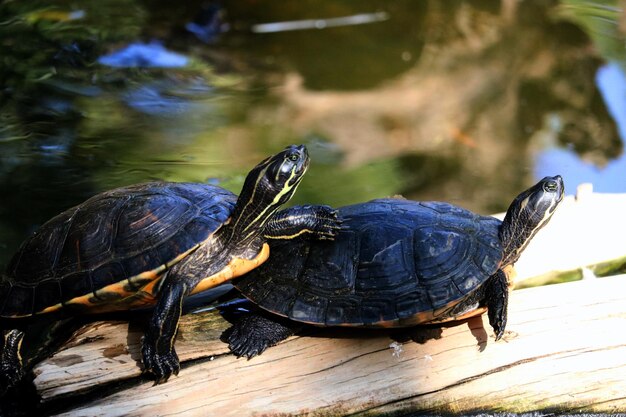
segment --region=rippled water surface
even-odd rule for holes
[[[416,199],[446,200],[487,214],[504,210],[515,195],[544,175],[563,174],[570,194],[578,183],[591,181],[600,192],[626,192],[626,160],[623,155],[626,122],[624,61],[625,18],[615,2],[551,1],[542,2],[452,1],[380,1],[288,2],[253,1],[173,3],[118,0],[88,1],[7,1],[0,6],[1,67],[0,138],[0,266],[6,262],[21,240],[48,218],[98,192],[118,186],[155,179],[217,183],[238,193],[247,171],[266,156],[294,142],[308,145],[313,163],[293,202],[339,205],[397,194]]]

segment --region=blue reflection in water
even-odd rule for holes
[[[573,193],[573,187],[585,182],[593,183],[595,192],[626,192],[626,155],[622,154],[620,158],[610,162],[604,167],[597,167],[587,162],[583,161],[571,150],[556,148],[551,148],[539,154],[535,168],[535,175],[537,179],[547,175],[561,174],[569,186],[569,193]],[[609,111],[616,123],[622,141],[626,142],[626,76],[617,63],[611,63],[600,68],[596,75],[596,82]]]
[[[98,63],[113,67],[151,67],[174,68],[183,67],[187,65],[189,61],[186,56],[170,51],[154,40],[153,42],[147,43],[132,43],[121,49],[99,58]]]
[[[145,85],[124,94],[125,102],[131,107],[142,112],[153,116],[170,117],[178,117],[189,110],[193,103],[191,101],[184,98],[166,94],[159,90],[159,87],[154,85]]]

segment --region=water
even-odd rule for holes
[[[615,4],[566,1],[549,6],[519,2],[453,1],[444,6],[435,1],[370,1],[301,2],[237,1],[221,7],[216,3],[186,2],[184,8],[164,2],[145,3],[129,0],[77,1],[6,2],[0,6],[0,82],[3,87],[0,112],[0,265],[5,264],[22,239],[50,217],[98,192],[118,186],[154,179],[216,183],[237,192],[248,170],[266,156],[292,143],[306,143],[314,161],[293,202],[339,205],[398,194],[411,198],[449,201],[485,214],[505,210],[512,198],[543,175],[563,174],[570,194],[580,182],[591,181],[600,192],[626,192],[624,145],[624,41]],[[129,45],[159,45],[159,53],[179,64],[151,68],[143,57],[130,68],[105,65],[113,53],[127,50]],[[285,29],[303,26],[303,20],[321,28],[258,33],[257,27]],[[300,22],[267,26],[263,23]]]
[[[592,183],[596,192],[623,192],[626,181],[626,158],[622,156],[608,161],[604,164],[599,165],[581,159],[573,149],[560,147],[553,144],[538,155],[535,165],[536,176],[542,176],[558,170],[571,184]],[[623,71],[617,63],[612,62],[599,68],[596,74],[596,83],[609,112],[617,125],[620,137],[626,139],[626,79]],[[557,131],[560,127],[559,121],[555,120]]]

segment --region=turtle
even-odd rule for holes
[[[338,208],[343,227],[332,242],[324,242],[300,240],[270,243],[272,256],[264,265],[234,280],[233,284],[256,308],[239,315],[231,327],[221,335],[234,355],[251,358],[307,326],[406,327],[462,319],[481,314],[486,310],[497,341],[503,336],[507,320],[507,306],[513,265],[537,231],[547,224],[563,197],[564,185],[561,176],[546,177],[514,199],[502,221],[494,217],[480,215],[446,202],[420,202],[397,198],[380,199]]]
[[[216,185],[193,183],[151,182],[114,189],[97,195],[49,220],[25,241],[10,261],[6,271],[0,278],[0,328],[5,330],[0,342],[4,345],[0,366],[7,386],[14,386],[24,373],[20,350],[26,327],[42,317],[79,317],[87,314],[153,308],[142,342],[141,350],[144,372],[152,373],[156,384],[167,381],[172,374],[178,374],[180,367],[174,344],[183,301],[187,296],[211,288],[259,266],[269,257],[268,239],[288,240],[306,234],[322,239],[332,239],[340,225],[335,210],[327,206],[305,205],[277,211],[293,195],[309,165],[309,157],[305,146],[293,145],[261,162],[248,173],[239,196]]]

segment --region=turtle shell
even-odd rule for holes
[[[265,264],[234,281],[234,285],[250,300],[268,311],[299,321],[317,325],[376,326],[407,326],[427,322],[439,317],[475,291],[498,269],[504,253],[498,236],[500,221],[492,217],[481,216],[450,204],[437,202],[419,202],[397,199],[383,199],[340,208],[339,213],[343,221],[343,229],[333,242],[302,239],[295,241],[271,242],[271,257]]]
[[[115,189],[95,196],[81,204],[66,211],[47,222],[25,241],[10,262],[5,275],[0,279],[0,317],[19,317],[56,310],[71,305],[87,307],[99,306],[99,311],[107,311],[106,305],[111,305],[111,310],[121,309],[112,303],[126,297],[158,279],[166,269],[182,259],[213,233],[228,219],[236,202],[236,195],[217,186],[188,183],[153,182]]]

